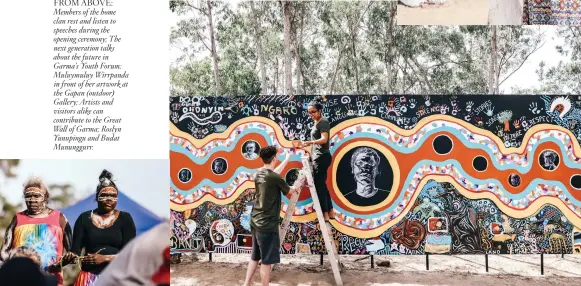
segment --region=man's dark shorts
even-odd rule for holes
[[[257,261],[262,260],[261,264],[267,265],[276,264],[280,263],[280,237],[278,232],[261,232],[254,230],[252,232],[253,240],[253,244],[251,258],[253,261]]]

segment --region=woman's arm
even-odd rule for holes
[[[129,243],[132,239],[136,237],[136,227],[134,221],[132,217],[129,213],[124,213],[126,214],[124,218],[124,226],[122,230],[122,248]]]
[[[71,252],[75,253],[76,255],[80,256],[83,247],[84,225],[84,220],[83,218],[86,213],[82,213],[77,219],[75,222],[74,226],[74,230],[72,238]]]
[[[0,249],[0,259],[1,261],[5,261],[9,258],[9,253],[12,248],[13,239],[14,231],[16,224],[17,220],[15,215],[7,228],[5,233],[4,240],[2,247]]]
[[[329,133],[327,132],[322,132],[321,134],[321,138],[316,140],[308,141],[304,141],[305,145],[309,146],[313,144],[315,144],[322,145],[327,143],[329,139]]]
[[[321,134],[321,138],[320,138],[316,140],[308,141],[304,142],[306,146],[314,144],[322,145],[328,143],[330,130],[330,124],[327,120],[323,120],[318,123],[316,127],[319,131]]]
[[[73,237],[72,233],[72,229],[66,217],[61,212],[60,217],[60,224],[63,231],[63,247],[64,253],[62,254],[65,254],[71,251],[72,245],[72,241]]]

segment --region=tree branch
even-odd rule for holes
[[[182,2],[185,4],[185,5],[198,11],[204,15],[207,16],[207,13],[202,9],[198,7],[197,7],[190,3],[191,2],[186,0]]]
[[[514,70],[498,84],[499,86],[511,76],[522,67],[530,55],[531,55],[538,50],[543,46],[544,46],[545,42],[544,42],[539,46],[537,46],[534,50],[527,54],[521,62],[519,66]],[[499,77],[501,75],[499,74],[498,74]],[[500,73],[500,71],[498,72]]]

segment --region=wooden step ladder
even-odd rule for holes
[[[312,174],[312,169],[308,155],[300,159],[302,159],[303,168],[297,180],[302,180],[306,179],[306,183],[308,184],[319,224],[322,233],[336,283],[337,286],[342,286],[343,284],[340,274],[342,270],[340,260],[334,240],[332,236],[331,227],[329,223],[320,223],[325,222],[322,210],[321,211],[320,203],[314,184],[314,180]],[[290,224],[290,220],[294,211],[302,186],[297,192],[292,195],[279,230],[281,247],[283,243]]]

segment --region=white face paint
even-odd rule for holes
[[[117,191],[115,188],[111,187],[105,187],[100,190],[98,194],[98,201],[101,202],[109,201],[113,202],[117,202],[118,198],[117,195]]]
[[[47,205],[47,199],[46,192],[39,188],[33,187],[28,187],[24,192],[24,199],[26,203],[27,209],[30,213],[34,215],[42,213],[46,209]]]

